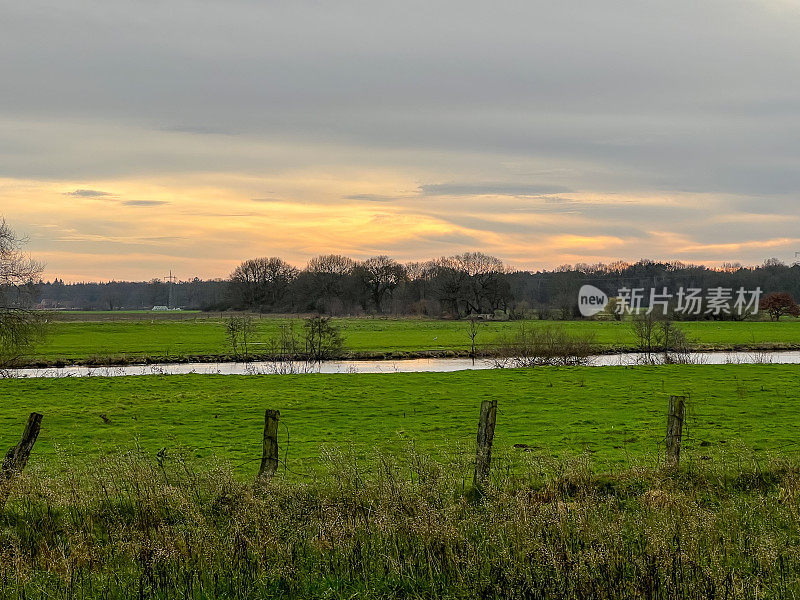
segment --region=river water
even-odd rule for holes
[[[2,375],[13,378],[103,377],[154,375],[203,374],[238,375],[295,374],[409,373],[414,372],[446,372],[487,369],[495,367],[493,360],[461,358],[421,358],[404,360],[362,360],[328,361],[318,363],[286,362],[282,363],[266,362],[178,363],[100,367],[71,366],[65,367],[12,369],[5,371]],[[800,351],[756,352],[692,352],[688,361],[693,364],[800,364]],[[590,360],[591,367],[642,365],[643,357],[637,353],[620,353],[593,356]]]

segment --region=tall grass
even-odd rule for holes
[[[463,464],[437,462],[413,453],[406,457],[379,456],[365,464],[336,453],[327,458],[331,473],[300,484],[277,479],[256,490],[221,463],[199,465],[180,459],[153,458],[136,453],[106,458],[81,469],[67,466],[58,476],[32,471],[14,481],[9,501],[0,514],[0,598],[613,598],[738,598],[797,597],[800,593],[800,463],[777,459],[760,465],[738,457],[734,467],[706,466],[675,472],[637,466],[614,474],[596,474],[585,459],[557,460],[522,452],[517,468],[496,476],[487,497],[475,497],[464,483]]]

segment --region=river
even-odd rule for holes
[[[492,359],[446,358],[420,358],[404,360],[353,360],[327,361],[319,363],[287,362],[280,363],[270,362],[169,363],[161,364],[114,366],[75,366],[40,368],[9,369],[3,372],[4,376],[14,378],[105,377],[155,375],[206,374],[229,375],[306,374],[399,373],[434,372],[446,372],[489,369],[496,366]],[[694,364],[800,364],[800,351],[740,352],[694,352],[689,355],[689,363]],[[640,365],[644,359],[639,353],[619,353],[592,356],[589,361],[590,366],[599,367]]]

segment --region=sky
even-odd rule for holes
[[[44,276],[68,281],[147,280],[174,272],[180,279],[227,277],[241,260],[278,255],[299,267],[318,254],[341,253],[358,259],[384,253],[404,262],[478,250],[500,257],[514,267],[537,270],[568,263],[647,259],[756,264],[774,256],[791,263],[800,243],[800,0],[474,1],[291,0],[71,0],[67,2],[0,0],[0,215],[28,239],[27,250],[46,264]]]

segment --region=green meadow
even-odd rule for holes
[[[607,598],[796,597],[800,594],[800,531],[800,365],[753,364],[541,368],[433,373],[232,376],[189,375],[0,380],[0,449],[16,444],[31,411],[43,413],[42,429],[25,472],[0,490],[0,598],[280,598]],[[373,337],[412,345],[434,332],[456,343],[460,324],[389,321],[348,322],[348,332],[366,346]],[[499,401],[490,486],[485,497],[471,489],[478,413],[483,400]],[[680,469],[662,468],[668,396],[686,395],[687,406]],[[278,474],[267,484],[252,485],[261,459],[264,409],[280,409]],[[118,347],[129,348],[152,342],[147,327],[193,327],[208,332],[212,321],[123,322],[124,331],[144,327]],[[703,322],[706,339],[731,339],[746,329],[765,335],[794,328],[794,323],[731,324],[718,330]],[[628,331],[624,324],[566,323],[607,333]],[[517,326],[492,323],[487,331]],[[277,322],[263,320],[264,331]]]
[[[57,320],[51,324],[48,340],[36,348],[36,353],[25,358],[30,361],[82,361],[107,357],[118,357],[132,360],[154,357],[224,356],[232,352],[225,338],[224,322],[222,317],[184,314],[179,319],[173,315],[148,317],[142,314],[115,315],[108,313],[98,320],[70,321]],[[345,341],[345,350],[352,355],[399,355],[416,352],[464,352],[471,347],[467,324],[461,321],[352,318],[335,320],[342,329]],[[800,319],[780,322],[688,322],[678,324],[698,348],[711,349],[754,348],[800,348]],[[521,327],[542,327],[555,324],[574,333],[591,333],[601,349],[608,351],[632,348],[636,343],[628,322],[581,321],[553,322],[537,321],[480,322],[476,341],[477,347],[489,348],[501,337]],[[249,346],[252,353],[267,352],[269,340],[288,319],[256,316],[257,332]]]
[[[214,457],[229,461],[244,478],[254,474],[260,454],[264,409],[273,408],[281,410],[280,442],[288,473],[319,470],[325,449],[337,449],[365,458],[379,451],[403,456],[413,449],[434,456],[454,453],[473,454],[479,404],[486,399],[498,399],[499,411],[495,442],[498,457],[522,454],[512,446],[523,443],[533,452],[563,459],[585,453],[601,469],[623,466],[633,459],[655,461],[661,451],[668,397],[672,394],[687,395],[686,460],[719,461],[732,451],[795,454],[800,450],[800,365],[677,365],[654,367],[586,367],[477,371],[446,373],[237,376],[148,376],[109,378],[7,380],[0,382],[0,447],[15,443],[31,410],[44,413],[43,427],[32,461],[54,467],[60,457],[75,461],[139,447],[152,456],[163,447],[170,454],[184,453],[199,459]]]

